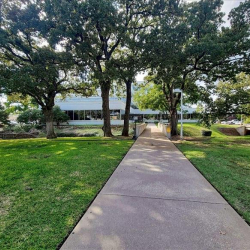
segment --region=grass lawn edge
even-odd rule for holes
[[[214,189],[218,192],[227,203],[241,218],[250,226],[250,222],[249,222],[246,220],[245,219],[239,210],[230,203],[220,190],[217,189],[205,176],[198,168],[195,164],[191,162],[181,150],[176,146],[175,142],[173,142],[174,145],[183,155],[194,167],[202,176]]]
[[[223,176],[224,172],[222,171],[225,169],[231,169],[232,166],[229,164],[232,158],[234,159],[235,169],[229,170],[232,171],[232,176],[237,176],[237,171],[242,173],[243,169],[241,170],[239,163],[244,158],[225,157],[223,154],[222,160],[225,161],[225,165],[218,165],[217,161],[213,165],[212,171],[216,171],[218,176],[222,178],[222,182],[225,183],[224,185],[217,181],[219,180],[212,175],[211,176],[211,171],[209,166],[207,163],[203,163],[200,159],[192,156],[192,151],[198,151],[202,153],[206,154],[206,160],[209,164],[213,158],[213,150],[207,150],[207,148],[201,145],[210,144],[210,148],[218,147],[218,150],[220,150],[221,144],[224,142],[223,150],[230,150],[229,148],[231,143],[239,145],[239,151],[241,154],[240,147],[245,143],[249,144],[250,137],[244,136],[229,136],[222,133],[219,128],[225,126],[218,125],[214,125],[211,130],[215,132],[214,136],[209,138],[210,139],[205,138],[201,141],[199,140],[195,140],[197,134],[189,135],[195,139],[193,140],[188,140],[191,138],[188,138],[182,142],[175,140],[171,140],[175,146],[195,168],[211,185],[223,198],[244,221],[250,226],[250,208],[248,204],[249,202],[248,189],[249,191],[249,182],[244,179],[237,179],[236,177],[231,180],[227,175]],[[250,158],[245,154],[243,163],[249,171],[249,162],[246,160]],[[231,187],[232,192],[229,194],[227,187],[225,190],[225,185],[228,185],[228,182]],[[187,130],[190,131],[189,124],[186,124]],[[235,157],[239,157],[239,152],[233,156]],[[191,129],[195,128],[193,124],[191,124]],[[197,130],[202,128],[199,126],[197,126]],[[241,189],[238,192],[238,188],[243,188]],[[225,179],[228,178],[229,182]],[[236,171],[237,167],[239,169]],[[218,171],[215,169],[218,168]]]
[[[136,141],[135,139],[132,144],[128,151],[127,152],[122,158],[121,160],[114,169],[112,173],[110,174],[109,178],[105,181],[100,189],[93,198],[92,200],[83,212],[82,214],[76,222],[75,224],[62,241],[63,242],[59,243],[57,247],[56,246],[56,250],[59,250],[61,248],[68,238],[70,236],[77,225],[81,220],[86,213],[97,197],[109,180],[113,175],[114,173],[117,169],[120,164],[127,155],[133,146]]]

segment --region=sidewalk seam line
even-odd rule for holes
[[[180,199],[166,198],[156,197],[140,196],[127,195],[119,194],[112,194],[104,193],[106,194],[100,193],[100,195],[113,196],[131,197],[134,198],[149,199],[164,200],[169,201],[167,200],[174,201],[182,201],[194,203],[198,203],[213,204],[223,205],[227,205],[231,206],[226,202],[224,203],[218,202],[210,202],[202,201],[192,200]]]

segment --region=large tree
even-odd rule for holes
[[[136,85],[136,77],[139,72],[146,70],[149,64],[147,60],[146,54],[147,54],[143,44],[140,39],[141,31],[136,30],[133,34],[130,34],[126,41],[125,45],[119,50],[115,53],[119,53],[118,58],[116,58],[114,63],[116,66],[116,82],[120,88],[123,88],[123,85],[125,85],[126,101],[124,119],[124,124],[122,134],[124,136],[129,136],[129,123],[130,111],[132,99],[132,84]],[[146,27],[150,23],[146,23],[142,26]],[[154,22],[151,20],[152,24]],[[134,37],[137,36],[137,39]]]
[[[228,77],[235,74],[233,64],[234,61],[239,61],[238,55],[244,48],[243,44],[246,37],[246,29],[239,30],[238,27],[228,28],[222,27],[223,22],[222,18],[224,14],[219,11],[223,2],[219,0],[202,0],[202,1],[185,4],[180,4],[175,14],[171,16],[166,16],[160,20],[161,24],[152,32],[151,37],[148,42],[155,44],[154,48],[151,54],[152,58],[152,67],[151,75],[155,76],[155,83],[161,85],[169,106],[170,119],[172,135],[177,134],[177,106],[179,105],[181,94],[174,92],[178,88],[184,91],[198,80],[205,80],[210,83],[219,78]]]
[[[78,66],[89,69],[89,76],[98,83],[101,89],[104,124],[104,136],[112,136],[110,123],[109,96],[112,82],[117,79],[115,62],[120,53],[116,53],[120,45],[122,48],[128,34],[135,30],[144,28],[144,21],[146,18],[150,19],[164,12],[175,1],[137,0],[108,0],[66,1],[52,0],[47,2],[46,13],[52,18],[51,27],[54,31],[51,41],[58,43],[59,41],[71,51],[75,59]],[[87,55],[87,60],[82,60],[82,55]]]
[[[40,106],[44,114],[46,121],[47,139],[55,138],[53,122],[53,113],[54,101],[57,94],[65,94],[73,91],[88,95],[91,91],[86,86],[82,78],[78,73],[74,66],[71,54],[57,46],[50,46],[47,39],[50,31],[48,23],[44,15],[44,11],[42,1],[23,1],[13,0],[5,3],[1,10],[0,45],[0,83],[3,90],[6,94],[16,93],[20,93],[25,96],[31,96],[34,101]]]

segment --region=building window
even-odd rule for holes
[[[79,111],[74,111],[74,120],[79,120]]]
[[[79,113],[79,120],[85,120],[85,111],[84,110],[80,110]]]
[[[102,120],[103,118],[103,114],[102,110],[67,110],[68,111],[63,111],[69,116],[69,120]],[[119,119],[120,111],[121,110],[112,110],[109,112],[113,114],[110,116],[114,119]]]
[[[120,120],[120,110],[110,110],[110,119],[113,120]]]
[[[102,110],[97,110],[97,120],[102,120],[103,118]]]
[[[97,111],[96,110],[92,110],[91,112],[91,116],[92,120],[97,120]]]
[[[69,118],[70,116],[70,120],[74,120],[74,111],[69,110],[71,111],[67,111],[68,113]]]
[[[92,120],[92,115],[90,110],[86,110],[85,113],[85,120]]]

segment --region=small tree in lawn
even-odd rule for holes
[[[158,84],[154,84],[155,78],[154,76],[152,77],[149,76],[145,78],[145,82],[142,86],[138,86],[138,90],[134,93],[134,100],[137,105],[140,109],[147,109],[158,110],[167,115],[170,120],[169,107],[169,103],[167,98],[165,94],[162,89],[162,85]],[[203,86],[199,86],[190,83],[186,89],[184,96],[184,101],[186,105],[191,104],[197,103],[197,101],[201,100],[207,102],[211,92]],[[177,108],[181,108],[178,105]]]
[[[65,51],[57,50],[57,46],[51,47],[48,43],[47,37],[51,31],[48,27],[41,2],[33,3],[33,1],[19,1],[10,1],[3,6],[1,12],[0,43],[0,57],[1,61],[0,70],[0,84],[5,94],[20,93],[25,96],[31,96],[36,103],[40,106],[45,117],[47,134],[47,139],[55,138],[53,123],[53,110],[55,98],[57,94],[66,94],[73,91],[87,95],[91,93],[90,88],[87,88],[82,79],[78,76],[76,71],[73,66],[72,55]]]

